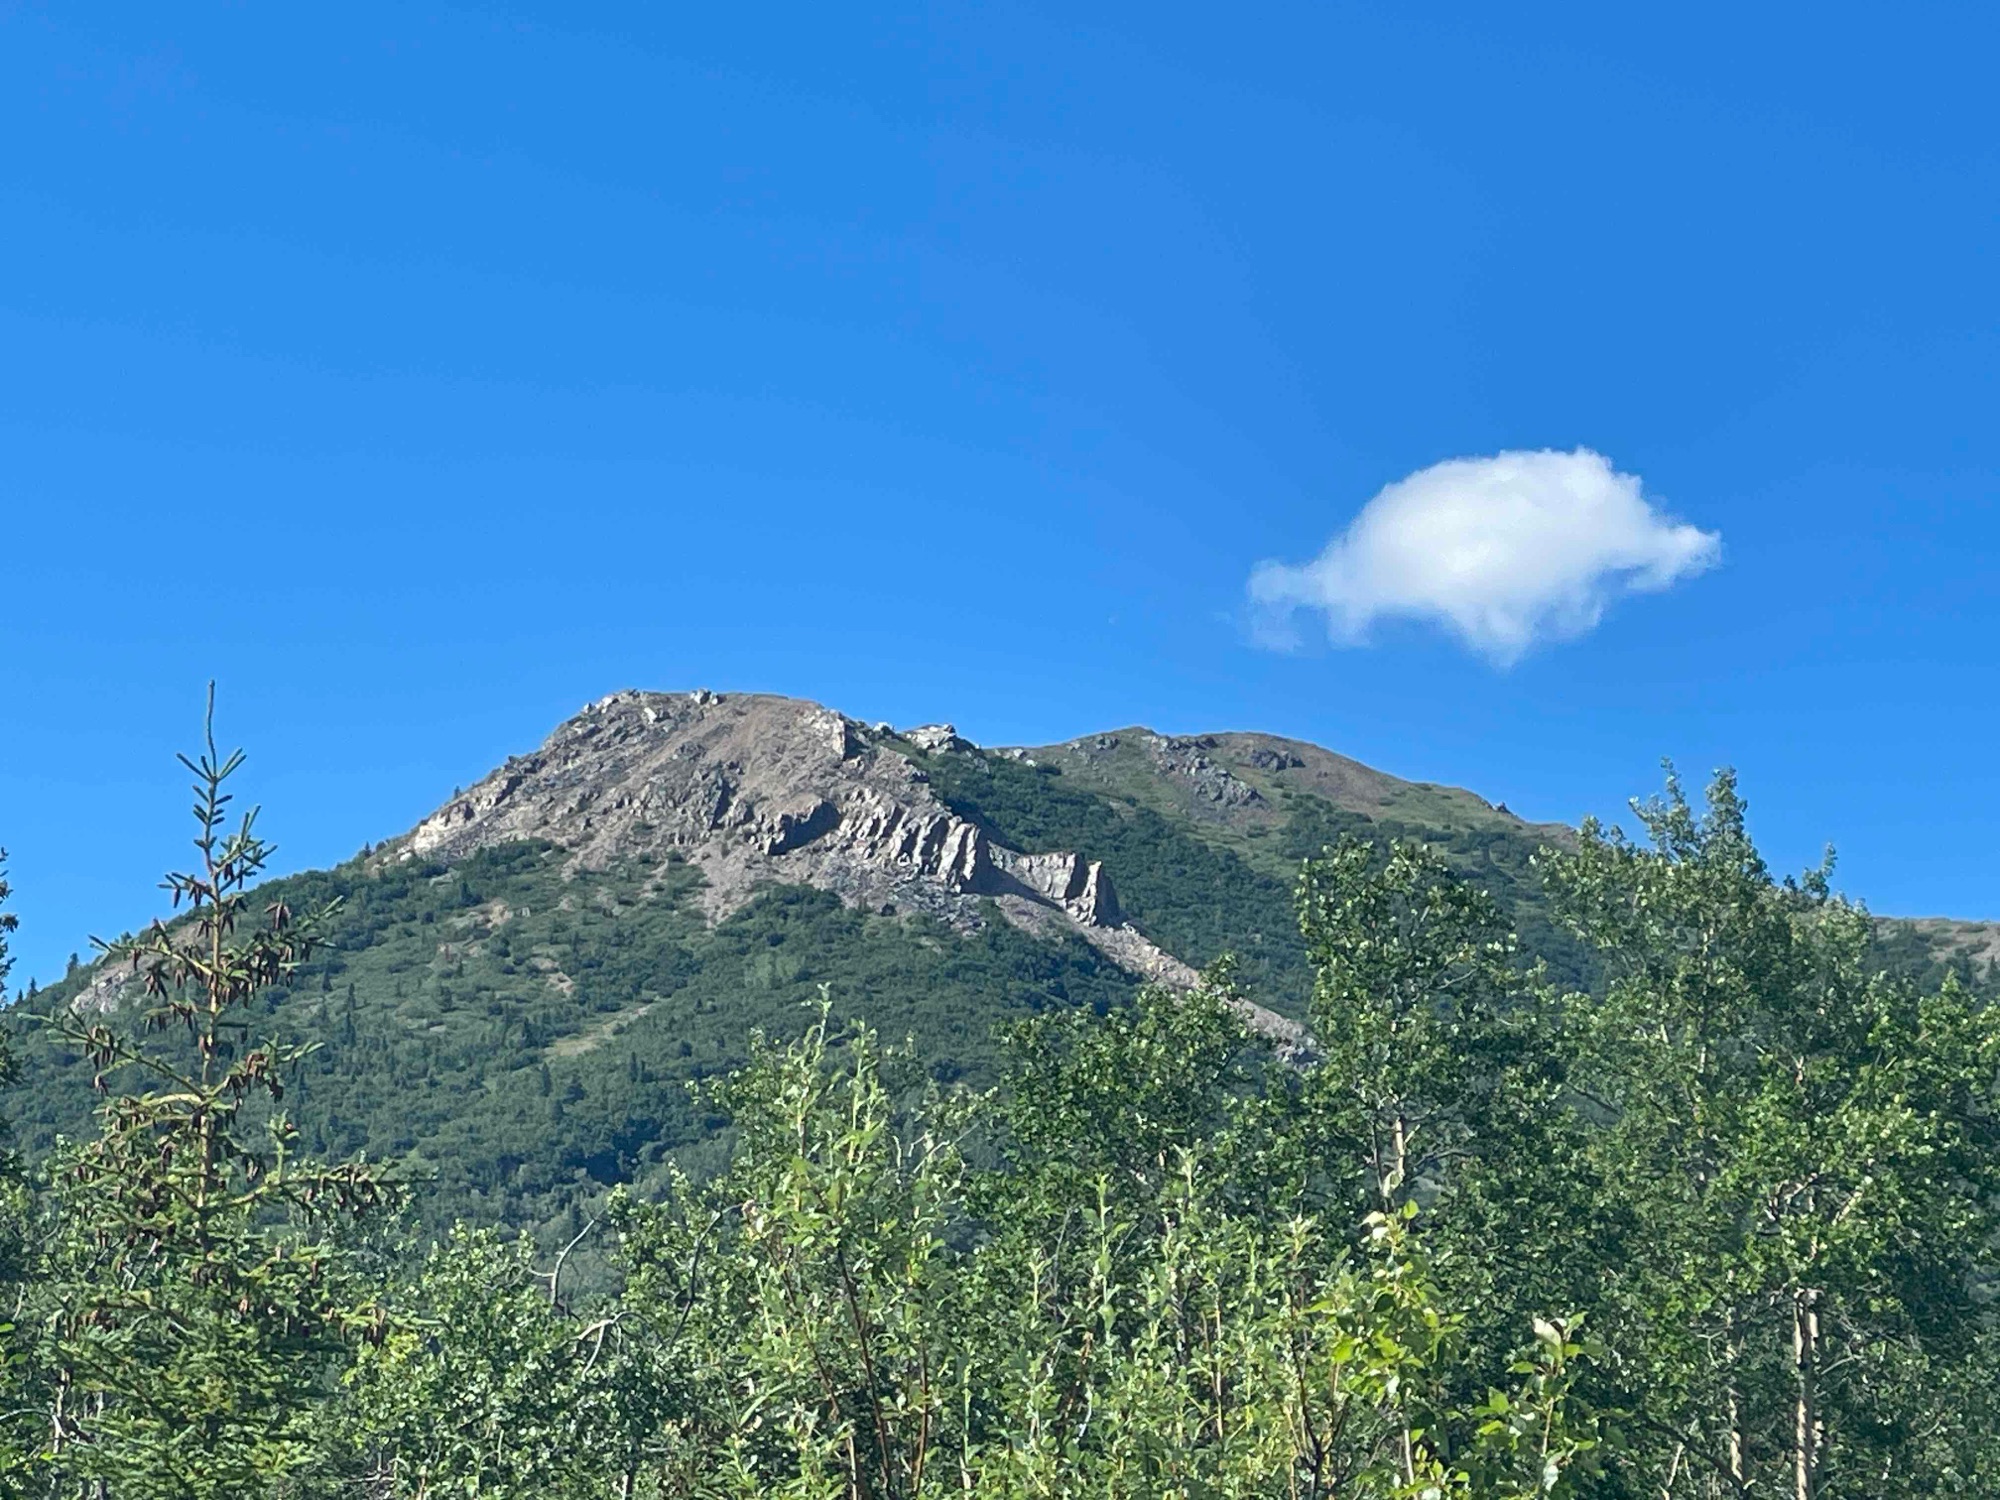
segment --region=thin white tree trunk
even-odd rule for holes
[[[1793,1343],[1796,1386],[1794,1436],[1794,1500],[1816,1500],[1820,1437],[1816,1387],[1819,1334],[1816,1291],[1805,1289],[1794,1294]]]

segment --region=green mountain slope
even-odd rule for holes
[[[673,1153],[700,1147],[717,1126],[684,1084],[741,1064],[754,1028],[785,1036],[803,1027],[824,983],[841,1014],[864,1016],[887,1037],[910,1039],[934,1076],[988,1078],[994,1027],[1049,1005],[1117,1003],[1136,982],[1075,937],[1032,938],[999,921],[967,936],[924,917],[865,914],[812,887],[775,886],[711,928],[688,899],[701,880],[685,863],[564,874],[554,846],[528,841],[479,852],[454,868],[425,862],[343,868],[274,882],[269,894],[300,909],[336,897],[342,902],[325,947],[289,989],[272,994],[258,1033],[320,1044],[285,1101],[311,1150],[401,1159],[430,1182],[419,1208],[434,1228],[459,1218],[539,1225],[566,1214],[613,1183],[647,1178]],[[29,1082],[10,1102],[24,1146],[36,1152],[86,1127],[91,1078],[66,1045],[16,1015],[17,1044]],[[17,1009],[44,1012],[89,990],[88,970]]]
[[[286,1101],[312,1149],[396,1158],[430,1181],[419,1210],[433,1227],[461,1218],[545,1227],[571,1223],[605,1187],[712,1159],[717,1123],[685,1085],[741,1063],[754,1028],[791,1034],[825,985],[837,1011],[913,1044],[912,1078],[991,1080],[996,1028],[1047,1006],[1114,1006],[1148,978],[1184,984],[1194,968],[1233,952],[1270,1028],[1302,1013],[1310,978],[1291,912],[1299,862],[1343,835],[1425,838],[1498,898],[1554,980],[1586,989],[1598,979],[1591,958],[1550,924],[1530,859],[1565,829],[1528,824],[1464,791],[1402,782],[1320,749],[1253,734],[1173,739],[1135,728],[1038,749],[978,750],[940,727],[903,735],[788,699],[620,693],[564,724],[537,753],[511,761],[409,833],[339,868],[275,881],[269,891],[299,909],[338,899],[327,945],[258,1019],[265,1033],[320,1044]],[[60,1006],[135,1006],[120,977],[90,966],[8,1016],[27,1079],[9,1106],[31,1151],[87,1128],[92,1077],[32,1021]],[[1891,934],[1895,961],[1918,966],[1968,954],[1907,925]]]
[[[1518,925],[1527,949],[1548,963],[1552,980],[1585,989],[1596,980],[1596,963],[1587,950],[1549,923],[1531,862],[1537,849],[1568,837],[1561,825],[1529,825],[1463,791],[1399,782],[1313,747],[1261,736],[1225,735],[1171,739],[1137,728],[1023,752],[933,755],[924,761],[933,785],[955,809],[993,829],[996,838],[1024,849],[1082,847],[1107,861],[1127,911],[1167,948],[1199,966],[1232,951],[1259,997],[1290,1015],[1303,1005],[1310,981],[1291,903],[1301,862],[1343,837],[1421,839],[1446,849],[1460,873],[1489,890]]]

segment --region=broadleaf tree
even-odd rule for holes
[[[1607,1191],[1637,1223],[1605,1270],[1608,1291],[1597,1319],[1623,1380],[1631,1480],[1660,1497],[1786,1493],[1795,1500],[1961,1494],[1992,1468],[1990,1321],[1974,1307],[1993,1274],[2000,1205],[2000,1017],[1950,980],[1930,992],[1870,966],[1870,917],[1832,892],[1827,865],[1789,882],[1774,879],[1751,842],[1734,776],[1719,774],[1700,812],[1671,777],[1664,796],[1638,807],[1645,843],[1586,822],[1575,848],[1546,858],[1546,876],[1574,930],[1600,947],[1613,974],[1606,995],[1577,1007],[1580,1063],[1571,1085],[1596,1122],[1589,1139]]]

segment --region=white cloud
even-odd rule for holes
[[[1260,640],[1275,647],[1296,644],[1293,621],[1299,609],[1323,611],[1333,641],[1358,645],[1378,618],[1409,618],[1439,623],[1496,664],[1509,666],[1535,645],[1582,635],[1598,623],[1610,601],[1621,594],[1662,590],[1713,565],[1720,558],[1720,535],[1672,520],[1644,498],[1639,476],[1617,473],[1607,458],[1585,448],[1573,452],[1521,451],[1441,462],[1389,485],[1376,495],[1315,560],[1298,566],[1265,561],[1248,581]]]

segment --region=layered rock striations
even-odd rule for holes
[[[383,854],[455,861],[483,848],[524,839],[546,839],[564,850],[574,868],[599,869],[637,856],[679,854],[706,878],[701,898],[712,920],[727,916],[769,883],[804,884],[831,891],[852,905],[931,916],[963,930],[975,929],[992,909],[1028,931],[1071,930],[1120,966],[1146,979],[1186,988],[1196,982],[1194,970],[1150,941],[1121,911],[1110,877],[1087,853],[1028,853],[1004,847],[937,798],[910,749],[950,753],[970,748],[949,725],[926,726],[905,738],[885,725],[866,726],[818,705],[769,695],[665,694],[627,691],[589,705],[532,754],[515,758],[439,809]],[[1249,1021],[1288,1048],[1303,1042],[1296,1023],[1246,1004]]]

